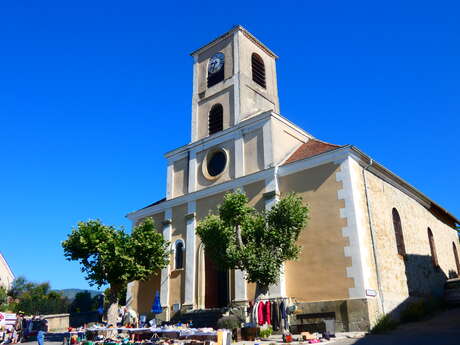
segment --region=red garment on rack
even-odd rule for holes
[[[257,316],[258,314],[258,323],[259,325],[263,325],[265,322],[265,317],[264,313],[265,305],[263,301],[261,301],[258,305]]]
[[[267,301],[264,306],[265,312],[264,320],[267,324],[271,325],[271,302],[269,301]]]

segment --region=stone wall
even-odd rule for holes
[[[452,242],[459,248],[458,234],[446,221],[435,214],[430,208],[418,201],[414,195],[410,195],[399,188],[373,173],[364,170],[365,180],[363,176],[363,167],[354,161],[353,167],[356,176],[355,187],[361,195],[361,207],[364,211],[361,224],[366,233],[367,242],[366,255],[372,268],[369,280],[369,287],[378,291],[377,274],[374,261],[377,261],[380,280],[380,286],[383,297],[383,308],[385,313],[392,313],[397,317],[404,304],[414,298],[437,296],[442,296],[444,283],[448,276],[458,273],[452,248]],[[406,253],[405,257],[398,254],[392,214],[392,208],[396,208],[400,216]],[[439,267],[434,267],[428,237],[428,228],[432,229],[436,248]],[[374,243],[372,243],[370,225],[372,224],[374,235]],[[370,220],[367,208],[367,200],[370,207]],[[365,196],[365,181],[367,186],[367,198]],[[375,321],[378,315],[374,315],[370,317]],[[373,313],[379,313],[378,308]]]
[[[50,315],[46,315],[42,316],[48,321],[48,331],[52,332],[53,331],[63,331],[68,329],[69,325],[69,320],[70,314],[54,314]]]
[[[344,299],[346,300],[323,301],[304,303],[297,303],[297,309],[295,313],[289,317],[290,325],[299,325],[301,322],[299,315],[303,314],[307,314],[331,312],[335,313],[336,331],[338,332],[361,331],[370,329],[370,322],[368,310],[376,303],[374,299]]]

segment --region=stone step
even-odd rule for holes
[[[186,323],[192,322],[193,327],[197,328],[208,327],[217,328],[217,322],[227,310],[225,307],[221,309],[206,309],[194,310],[186,312],[176,314],[170,321],[175,323],[179,322]]]

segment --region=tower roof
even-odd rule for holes
[[[218,37],[209,43],[194,51],[189,55],[193,56],[200,53],[204,50],[216,44],[229,37],[238,31],[242,32],[244,35],[268,54],[276,59],[279,57],[253,35],[242,26],[241,25],[237,25],[230,29],[229,31]]]

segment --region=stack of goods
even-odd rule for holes
[[[331,340],[329,339],[336,336],[330,334],[327,332],[321,333],[317,333],[303,332],[300,335],[300,337],[299,341],[304,341],[310,344],[320,343],[321,342]]]
[[[9,325],[3,325],[1,326],[0,327],[0,344],[6,344],[15,343],[17,340],[17,334],[13,326]]]
[[[86,340],[81,342],[81,345],[169,345],[231,345],[231,332],[226,330],[215,331],[211,328],[203,328],[197,329],[188,327],[183,325],[174,326],[143,328],[123,328],[104,327],[100,325],[86,329]],[[73,345],[72,341],[78,342],[78,338],[73,337],[70,343]]]

